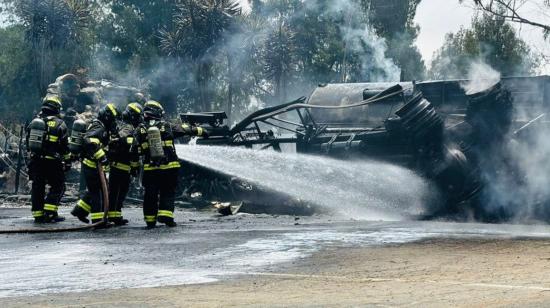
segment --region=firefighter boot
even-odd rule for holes
[[[49,223],[56,223],[60,222],[65,221],[65,217],[61,216],[59,216],[57,212],[53,212],[45,211],[44,220]]]
[[[39,217],[34,217],[34,223],[40,224],[45,223],[46,223],[45,216],[37,216]]]
[[[169,220],[165,222],[164,222],[166,226],[171,227],[176,227],[177,225],[177,223],[172,219],[173,220]]]
[[[87,219],[88,214],[85,210],[78,206],[71,211],[71,215],[75,216],[77,218],[82,222],[86,223],[87,224],[90,222],[88,218]]]
[[[129,221],[128,220],[121,217],[118,217],[114,218],[109,218],[109,222],[113,223],[116,226],[123,226],[129,223]]]
[[[164,223],[166,226],[171,227],[176,227],[177,225],[173,218],[169,217],[161,216],[160,215],[157,219],[159,223]]]

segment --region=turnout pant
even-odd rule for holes
[[[130,171],[122,170],[116,167],[112,166],[110,170],[109,179],[109,204],[110,208],[108,214],[109,219],[113,221],[122,219],[122,213],[121,211],[129,189],[131,176],[130,175]]]
[[[99,221],[103,219],[103,209],[102,198],[101,183],[97,167],[93,168],[84,164],[83,164],[81,169],[83,174],[84,174],[87,190],[79,201],[75,210],[80,216],[87,216],[87,214],[91,214],[91,218],[94,223]]]
[[[147,224],[154,224],[157,220],[160,222],[173,221],[174,217],[174,204],[178,178],[178,172],[179,168],[172,168],[170,169],[165,169],[145,170],[143,173],[142,183],[144,187],[144,207],[143,205],[144,218]]]
[[[29,176],[32,181],[31,195],[32,209],[33,217],[38,218],[42,217],[46,215],[51,216],[57,215],[58,207],[65,190],[65,175],[63,166],[61,161],[56,159],[42,158],[32,158],[29,165]],[[49,189],[46,195],[46,185],[49,185]]]

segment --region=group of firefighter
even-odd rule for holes
[[[158,222],[171,227],[177,226],[174,220],[174,204],[180,165],[176,152],[174,140],[185,135],[198,136],[205,136],[206,132],[200,127],[196,127],[186,124],[176,124],[164,120],[164,109],[159,102],[150,100],[143,103],[131,102],[127,104],[122,112],[113,104],[107,104],[101,107],[96,117],[88,123],[80,119],[74,122],[70,133],[61,115],[62,107],[61,99],[56,96],[47,96],[42,103],[41,111],[27,127],[27,147],[29,151],[29,176],[32,183],[32,214],[36,223],[47,223],[63,221],[64,217],[58,215],[58,208],[65,189],[65,174],[76,161],[81,162],[81,171],[84,177],[87,190],[70,213],[84,223],[91,223],[101,227],[111,224],[124,225],[129,221],[122,216],[122,207],[130,187],[131,177],[137,177],[142,169],[142,185],[144,189],[143,213],[146,226],[153,229]],[[108,206],[107,221],[104,214],[103,187],[108,185]],[[108,181],[101,181],[107,170],[109,175]],[[46,184],[50,188],[46,194]]]

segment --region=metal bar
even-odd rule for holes
[[[255,120],[254,124],[257,130],[259,136],[261,136],[262,132],[259,126]]]
[[[255,117],[252,121],[260,121],[265,119],[272,118],[280,114],[286,113],[290,111],[302,107],[299,107],[295,108],[289,108],[291,109],[286,108],[279,110],[277,110],[267,114]]]
[[[304,127],[305,127],[306,123],[307,124],[300,111],[300,109],[296,109],[296,110],[301,121]]]
[[[524,125],[513,133],[515,135],[522,131],[522,130],[526,128],[535,122],[544,117],[547,114],[543,113],[541,114],[535,118],[531,120]]]
[[[318,128],[318,126],[314,120],[311,114],[309,109],[305,109],[313,125],[317,130]]]
[[[271,144],[273,140],[249,140],[245,142],[237,142],[230,144],[233,146],[242,146],[246,145],[263,144]],[[288,143],[292,144],[297,142],[297,138],[277,138],[279,139],[275,139],[277,143]]]
[[[298,131],[283,127],[283,126],[278,125],[271,123],[266,120],[262,120],[261,122],[262,122],[269,125],[282,129],[288,131],[298,134],[305,135],[304,133]]]
[[[376,130],[382,131],[382,129],[370,128],[325,128],[323,132],[337,133],[346,132],[365,132],[378,131]]]
[[[465,123],[465,121],[461,121],[455,124],[445,128],[446,129],[452,129],[459,126],[459,125],[463,125],[461,124]]]
[[[272,117],[272,119],[288,124],[293,125],[300,127],[305,127],[304,125],[290,121],[277,118],[276,117]]]
[[[342,109],[353,108],[362,106],[378,102],[390,97],[400,94],[404,92],[404,90],[399,90],[401,91],[394,92],[385,96],[367,99],[355,104],[334,106],[314,105],[306,104],[302,103],[298,103],[291,105],[285,107],[265,114],[260,115],[250,120],[253,121],[260,121],[264,119],[271,118],[279,114],[285,113],[289,111],[294,110],[301,108],[305,109],[309,114],[309,109]],[[315,122],[311,119],[313,124]]]
[[[8,141],[9,137],[7,133],[5,135],[4,150],[6,153],[8,150]]]

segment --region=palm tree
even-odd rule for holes
[[[178,5],[173,18],[174,26],[172,31],[162,30],[160,34],[161,38],[161,48],[169,55],[182,60],[190,60],[194,67],[194,78],[198,91],[195,97],[202,111],[208,111],[211,107],[211,94],[209,90],[209,83],[212,78],[212,67],[214,58],[220,51],[224,36],[234,25],[235,17],[241,14],[241,8],[237,1],[233,0],[184,0]]]
[[[266,20],[260,16],[251,14],[244,16],[240,16],[231,35],[225,38],[224,50],[227,61],[227,91],[226,112],[231,122],[233,107],[243,107],[241,109],[246,109],[250,96],[265,96],[266,92],[260,87],[261,80],[256,73],[262,71],[263,67],[261,61],[263,49],[267,36],[266,30],[267,26]]]
[[[30,42],[34,61],[39,90],[43,92],[51,81],[58,75],[67,71],[74,70],[85,63],[87,59],[85,55],[90,52],[89,47],[86,42],[88,38],[87,33],[91,25],[92,18],[92,6],[90,1],[82,0],[22,0],[16,3],[16,11],[18,16],[22,21],[26,29],[26,38]]]
[[[268,79],[272,80],[274,89],[274,97],[277,103],[282,103],[287,101],[287,88],[289,81],[290,72],[294,70],[295,33],[287,24],[285,18],[279,16],[275,30],[269,34],[265,45],[264,56],[264,68]]]

